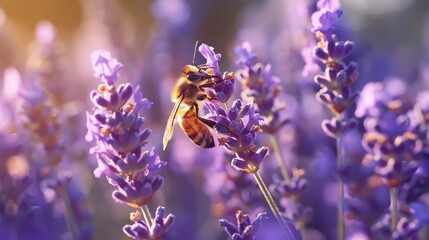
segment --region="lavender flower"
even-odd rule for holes
[[[255,54],[251,52],[251,47],[249,43],[245,42],[240,46],[235,48],[235,52],[240,57],[237,63],[243,66],[243,69],[238,70],[236,73],[238,79],[242,85],[242,89],[241,94],[244,101],[249,102],[253,102],[256,111],[265,119],[261,125],[263,131],[271,134],[276,132],[289,121],[288,119],[282,120],[280,118],[280,112],[285,108],[284,104],[279,101],[278,97],[281,91],[280,81],[278,77],[272,75],[271,65],[265,65],[255,62],[256,56]]]
[[[199,48],[200,53],[203,55],[206,60],[206,67],[208,67],[207,73],[216,77],[214,88],[213,86],[214,96],[209,96],[213,99],[225,103],[229,100],[233,93],[235,78],[234,73],[228,72],[224,72],[222,75],[219,68],[219,62],[221,58],[221,54],[214,52],[214,48],[209,46],[205,44],[201,44]]]
[[[274,178],[274,184],[270,186],[270,189],[277,194],[284,197],[295,199],[297,198],[303,193],[307,186],[307,180],[304,178],[305,172],[303,169],[298,169],[294,168],[292,172],[293,174],[291,179],[290,182],[276,178]]]
[[[35,35],[36,39],[29,46],[30,49],[29,54],[26,60],[26,69],[33,80],[34,78],[41,82],[46,90],[46,95],[48,95],[55,106],[61,106],[66,104],[67,95],[69,92],[68,90],[65,94],[64,89],[68,89],[67,83],[69,79],[65,73],[65,61],[61,47],[57,40],[57,34],[55,26],[50,21],[41,21],[36,24]]]
[[[40,227],[37,223],[37,213],[40,213],[40,208],[33,200],[28,193],[28,189],[31,183],[31,181],[28,176],[17,178],[10,176],[7,172],[3,171],[0,174],[0,195],[2,196],[0,200],[0,233],[3,239],[11,239],[19,236],[24,238],[29,236],[29,231],[33,237],[39,235],[34,229]],[[33,225],[32,228],[28,229],[29,225]]]
[[[145,120],[139,113],[142,109],[150,109],[151,103],[141,95],[139,85],[134,91],[131,84],[120,84],[117,88],[115,84],[123,65],[111,57],[109,52],[101,51],[93,52],[92,59],[95,76],[99,77],[104,83],[99,85],[98,91],[93,91],[90,95],[95,107],[92,113],[87,112],[87,121],[88,133],[86,137],[88,141],[96,140],[97,145],[90,150],[97,157],[98,167],[94,172],[97,177],[105,175],[110,184],[115,185],[116,189],[113,193],[113,199],[136,208],[142,207],[147,223],[142,222],[138,214],[134,220],[136,224],[124,226],[124,232],[129,236],[136,239],[159,239],[173,222],[174,217],[170,215],[164,220],[164,208],[158,208],[154,226],[148,214],[147,205],[162,185],[164,178],[157,174],[167,164],[160,161],[155,149],[143,151],[143,147],[147,144],[151,130],[143,127]],[[129,101],[134,95],[134,103]]]
[[[421,225],[422,224],[417,221],[410,220],[404,217],[399,220],[397,224],[396,230],[392,231],[391,227],[389,225],[392,216],[390,214],[386,214],[382,219],[373,226],[372,230],[375,236],[386,239],[400,240],[404,240],[412,238],[416,234]]]
[[[157,208],[153,221],[152,225],[148,224],[142,220],[141,215],[138,211],[130,214],[130,218],[134,223],[131,225],[125,225],[123,228],[124,233],[129,237],[134,239],[141,240],[159,240],[165,234],[169,227],[174,223],[175,215],[169,214],[164,218],[165,211],[164,207],[161,206]]]
[[[100,50],[93,52],[91,56],[91,60],[94,72],[94,76],[102,81],[106,84],[110,86],[115,84],[119,77],[119,72],[122,70],[123,66],[117,59],[111,57],[111,53],[103,50]]]
[[[307,179],[304,176],[306,172],[302,169],[293,168],[292,173],[292,177],[287,181],[278,177],[274,176],[274,183],[270,185],[270,189],[273,194],[278,196],[281,198],[280,203],[285,208],[286,214],[288,218],[293,220],[295,225],[297,229],[303,230],[307,222],[308,222],[312,219],[313,211],[310,207],[306,207],[300,201],[301,198],[308,185]]]
[[[147,139],[152,131],[143,127],[144,118],[139,115],[140,110],[150,108],[151,103],[141,95],[139,87],[134,91],[131,84],[122,84],[117,87],[115,85],[122,67],[121,63],[111,57],[109,52],[99,50],[93,53],[92,58],[95,74],[106,84],[101,84],[97,91],[91,92],[91,99],[96,107],[92,113],[87,112],[88,141],[96,140],[97,146],[91,149],[91,152],[96,154],[97,160],[99,165],[95,172],[96,176],[106,175],[110,183],[118,187],[113,194],[115,199],[134,207],[138,207],[147,204],[162,184],[163,178],[157,174],[166,163],[160,161],[154,149],[150,151],[143,151],[142,147],[147,144]],[[134,94],[134,103],[128,102]]]
[[[238,210],[236,214],[237,224],[235,225],[225,219],[220,219],[219,221],[220,225],[224,228],[227,234],[234,240],[251,240],[256,238],[256,234],[262,223],[265,218],[266,220],[266,213],[259,213],[255,219],[251,222],[249,215],[245,214]]]
[[[349,41],[338,41],[335,36],[334,32],[338,27],[339,18],[343,13],[337,0],[331,1],[320,0],[318,3],[319,10],[313,13],[312,17],[313,28],[310,30],[315,33],[319,41],[314,49],[314,54],[317,59],[322,62],[325,74],[315,76],[314,81],[320,86],[320,90],[316,93],[316,99],[327,107],[332,112],[333,118],[322,120],[322,128],[326,135],[336,139],[337,157],[337,168],[341,169],[344,164],[341,147],[341,139],[344,133],[356,125],[355,119],[349,116],[347,112],[355,102],[358,94],[352,90],[351,85],[357,78],[357,64],[353,62],[347,63],[345,59],[353,49],[354,44]],[[340,177],[338,187],[338,224],[337,228],[338,232],[337,238],[342,240],[345,236],[344,211],[344,184]]]
[[[322,0],[324,1],[318,1],[318,10],[312,14],[311,19],[313,26],[314,27],[310,30],[314,33],[320,33],[324,35],[328,40],[332,37],[333,33],[339,26],[339,19],[342,15],[343,11],[340,8],[340,6],[337,0],[332,1],[328,1]]]
[[[407,111],[407,105],[403,99],[407,87],[400,80],[394,79],[384,83],[368,83],[362,91],[362,98],[356,110],[357,115],[365,117],[364,124],[366,131],[363,137],[363,145],[368,152],[364,160],[375,165],[375,173],[382,178],[385,184],[391,189],[391,208],[389,213],[390,227],[383,227],[382,220],[373,227],[394,239],[405,239],[414,234],[420,227],[420,223],[409,214],[412,210],[411,208],[425,190],[420,187],[428,181],[427,173],[425,173],[426,158],[428,150],[425,119],[420,117],[421,122],[413,120],[413,115]],[[422,117],[421,112],[416,110],[417,115]],[[365,101],[365,98],[371,98],[373,101]]]
[[[234,153],[237,156],[232,160],[231,165],[237,170],[252,173],[257,171],[262,161],[268,156],[269,150],[267,147],[261,147],[259,148],[255,145],[256,133],[261,131],[259,123],[262,119],[260,115],[256,112],[252,103],[243,106],[241,100],[235,100],[228,112],[211,103],[206,103],[207,114],[206,117],[214,122],[219,123],[214,127],[217,131],[226,135],[225,137],[219,137],[219,144],[223,146],[228,150]],[[245,117],[247,121],[243,121]]]
[[[339,42],[332,40],[327,42],[321,47],[319,46],[315,48],[315,54],[318,58],[321,61],[326,65],[325,76],[319,75],[315,77],[315,82],[319,84],[321,88],[316,96],[319,101],[325,105],[335,114],[343,114],[355,101],[358,93],[353,93],[350,87],[357,77],[357,64],[353,62],[346,64],[343,59],[349,55],[353,47],[353,43],[348,41],[344,42]]]
[[[56,167],[64,157],[66,152],[64,139],[62,134],[63,132],[62,125],[60,124],[63,120],[63,116],[61,114],[60,109],[56,108],[46,94],[46,93],[39,81],[31,81],[29,84],[25,85],[21,92],[21,96],[24,100],[23,109],[23,113],[25,113],[23,121],[23,126],[27,131],[34,143],[38,143],[43,148],[45,156],[39,159],[47,164],[48,172],[53,170],[53,167]]]
[[[362,90],[361,99],[374,99],[374,103],[370,105],[364,100],[360,101],[356,113],[367,112],[366,118],[364,124],[367,131],[363,137],[363,143],[365,148],[368,152],[365,161],[369,162],[373,161],[377,163],[376,165],[375,172],[384,178],[388,186],[393,187],[397,187],[410,180],[419,165],[415,156],[419,140],[410,127],[410,123],[409,119],[401,109],[403,105],[401,100],[396,96],[389,96],[386,92],[374,91],[372,90],[382,87],[381,83],[371,83]],[[366,105],[369,109],[364,111],[361,103]]]
[[[228,111],[226,111],[215,104],[211,102],[204,102],[205,106],[205,118],[216,123],[211,127],[224,136],[218,138],[219,144],[235,155],[230,164],[237,170],[253,174],[267,202],[278,221],[285,235],[294,239],[296,236],[281,215],[279,210],[261,177],[257,171],[260,167],[261,162],[268,156],[269,150],[267,147],[259,147],[255,146],[256,132],[261,131],[259,123],[263,118],[256,112],[252,102],[244,106],[240,100],[235,100]],[[217,62],[219,57],[211,52],[208,56],[207,64],[215,68],[212,72],[216,72],[216,65],[212,62]]]

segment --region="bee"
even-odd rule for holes
[[[167,122],[163,138],[163,149],[165,150],[169,141],[172,137],[174,124],[176,119],[184,132],[197,146],[204,148],[209,148],[214,147],[214,139],[207,126],[215,127],[216,123],[210,120],[201,118],[199,115],[199,108],[198,103],[207,99],[210,99],[208,89],[216,83],[212,80],[218,76],[211,75],[203,69],[204,65],[196,65],[194,60],[194,65],[187,65],[183,68],[181,76],[178,80],[172,92],[171,99],[175,104]],[[188,106],[184,110],[181,106]]]

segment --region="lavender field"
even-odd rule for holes
[[[340,1],[336,0],[268,1],[185,0],[121,1],[93,0],[71,1],[41,0],[37,2],[0,0],[0,240],[90,240],[94,239],[185,240],[386,240],[429,240],[429,2],[422,0]]]

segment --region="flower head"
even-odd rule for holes
[[[255,63],[256,55],[251,52],[250,44],[246,42],[240,46],[236,47],[235,51],[239,57],[238,63],[244,67],[236,72],[237,78],[242,84],[242,90],[241,94],[244,101],[249,102],[253,102],[256,111],[263,117],[264,121],[261,126],[264,131],[270,133],[276,132],[289,121],[286,119],[280,119],[280,112],[286,107],[278,99],[282,89],[281,88],[279,78],[272,74],[271,64],[264,65],[260,63]]]
[[[203,43],[199,46],[199,50],[200,52],[206,60],[206,64],[209,68],[213,69],[214,74],[219,76],[220,75],[221,75],[219,68],[219,62],[221,58],[221,54],[217,53],[214,52],[214,48]]]
[[[249,172],[256,172],[259,168],[260,163],[268,156],[269,151],[267,147],[261,147],[259,148],[255,146],[256,133],[262,131],[258,123],[263,120],[259,114],[255,112],[254,105],[250,103],[244,106],[240,100],[235,100],[228,112],[212,103],[205,103],[207,112],[206,117],[211,120],[217,123],[214,127],[218,132],[224,135],[218,139],[221,145],[236,155],[232,162],[232,166],[238,170]]]
[[[391,214],[386,214],[380,221],[375,224],[372,228],[373,232],[384,239],[391,239],[395,240],[410,239],[414,235],[415,235],[422,225],[419,221],[410,219],[405,217],[400,218],[397,224],[395,232],[390,228],[391,218]]]
[[[313,26],[314,27],[310,30],[314,33],[321,32],[326,38],[330,39],[333,33],[339,26],[339,19],[342,15],[343,11],[340,8],[338,1],[332,1],[337,3],[332,3],[332,4],[328,1],[323,0],[318,2],[318,8],[320,9],[312,14],[311,19]]]
[[[94,75],[95,77],[99,78],[108,85],[112,85],[118,80],[119,76],[119,72],[122,70],[123,66],[117,59],[111,57],[111,53],[107,51],[101,50],[100,50],[93,52],[91,55],[91,59],[93,67]]]
[[[261,225],[263,221],[267,218],[266,213],[259,213],[255,219],[251,222],[249,215],[245,214],[244,215],[241,211],[237,211],[236,216],[237,224],[235,225],[225,219],[220,219],[219,221],[220,225],[224,228],[227,234],[232,237],[233,240],[248,240],[255,239],[257,232]]]
[[[203,43],[200,45],[199,50],[200,52],[206,60],[205,68],[207,66],[207,72],[215,77],[215,83],[213,88],[214,92],[214,96],[210,97],[221,102],[226,103],[232,95],[234,88],[235,76],[233,73],[227,72],[221,73],[219,67],[219,63],[221,58],[221,54],[214,52],[214,48]]]
[[[237,64],[247,66],[245,67],[251,68],[255,63],[255,62],[257,55],[252,52],[251,51],[251,46],[249,42],[244,42],[241,46],[237,46],[234,51],[238,55],[239,59],[236,62]]]
[[[156,211],[155,216],[152,222],[152,225],[148,224],[142,220],[140,213],[137,211],[130,214],[130,219],[134,222],[132,225],[128,224],[123,227],[123,231],[128,237],[139,240],[152,240],[161,239],[161,238],[173,223],[175,219],[175,215],[169,214],[164,218],[165,212],[165,207],[159,206]]]
[[[139,85],[134,91],[131,84],[122,84],[116,87],[115,83],[122,66],[117,60],[111,57],[109,52],[99,50],[92,54],[94,73],[105,84],[100,84],[97,90],[91,92],[91,98],[96,108],[91,112],[87,112],[87,124],[88,132],[86,137],[88,141],[96,140],[97,145],[89,151],[96,155],[98,166],[94,173],[98,177],[104,174],[110,183],[118,188],[113,193],[114,199],[134,207],[138,207],[147,204],[162,185],[164,179],[157,173],[167,164],[160,161],[155,149],[148,151],[142,149],[148,142],[151,130],[143,127],[145,120],[139,113],[143,109],[150,109],[151,103],[142,96]]]
[[[375,162],[375,172],[384,178],[388,186],[393,187],[397,187],[409,181],[414,174],[418,167],[418,156],[421,148],[420,146],[423,140],[414,132],[414,128],[410,125],[410,120],[405,110],[400,97],[396,94],[391,95],[387,92],[381,91],[381,89],[389,89],[381,84],[368,83],[369,87],[364,87],[363,96],[374,100],[370,102],[363,100],[360,101],[355,113],[365,116],[364,125],[367,131],[363,137],[363,144],[368,153],[365,158],[366,162]],[[397,82],[390,81],[386,84],[393,84],[397,86]]]
[[[344,59],[350,54],[354,44],[349,41],[338,41],[334,39],[329,40],[321,39],[318,45],[314,49],[314,56],[325,65],[324,75],[316,75],[314,81],[320,86],[320,90],[316,93],[316,99],[327,107],[336,116],[329,120],[324,120],[322,123],[322,128],[328,136],[335,138],[341,135],[356,125],[355,120],[349,116],[347,116],[347,111],[355,103],[358,96],[357,92],[353,90],[352,85],[358,77],[357,64],[353,62],[346,63]],[[341,115],[341,119],[337,117]]]

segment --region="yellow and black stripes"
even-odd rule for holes
[[[200,121],[197,115],[197,109],[195,105],[191,105],[188,109],[183,115],[178,115],[180,116],[178,120],[180,126],[185,133],[194,143],[200,147],[205,148],[210,148],[215,146],[214,139],[208,128],[205,124]]]

